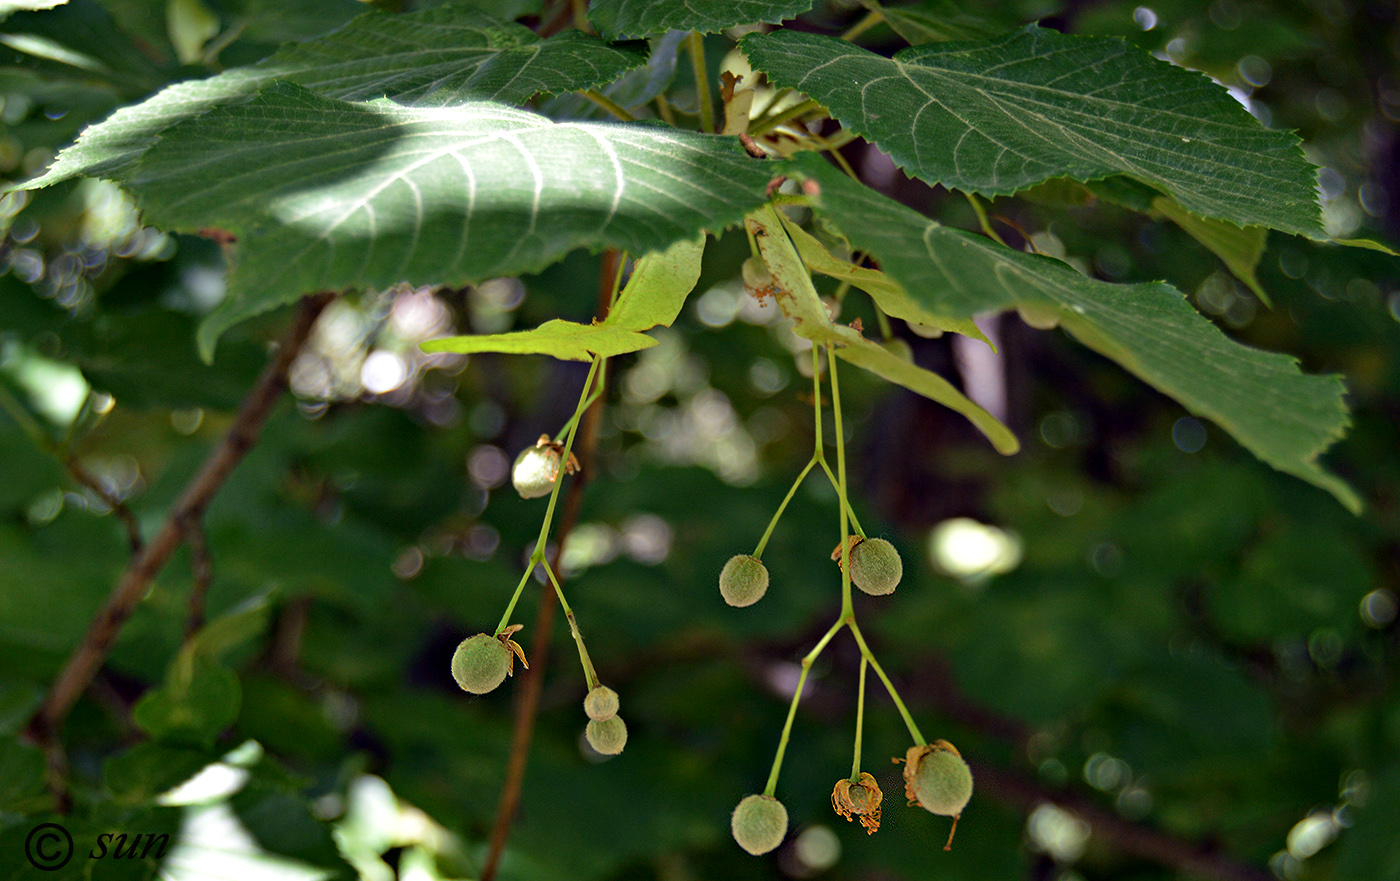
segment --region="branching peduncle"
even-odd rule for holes
[[[556,592],[561,608],[564,612],[569,623],[572,637],[576,644],[582,666],[586,677],[588,689],[591,690],[599,685],[599,681],[584,642],[575,617],[566,599],[561,584],[547,560],[541,563]]]
[[[865,700],[867,659],[862,656],[859,672],[857,712],[854,746],[853,764],[850,778],[852,782],[858,782],[860,776],[862,752],[863,722],[863,716]]]
[[[775,758],[763,794],[769,796],[774,794],[795,715],[811,665],[831,640],[847,622],[844,616],[833,624],[808,654],[801,659],[802,670],[790,705]]]
[[[856,622],[852,619],[849,624],[852,633],[861,651],[863,659],[868,661],[885,686],[916,744],[922,747],[926,742],[898,693],[869,648]]]

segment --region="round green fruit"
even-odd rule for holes
[[[861,540],[850,552],[851,581],[865,593],[878,596],[892,593],[902,579],[902,561],[897,551],[891,543],[881,538]]]
[[[759,559],[751,555],[736,555],[725,564],[720,576],[720,591],[726,603],[736,607],[745,607],[756,603],[766,592],[769,582],[769,576],[765,566]]]
[[[451,666],[454,679],[463,690],[475,694],[484,694],[493,690],[503,682],[511,668],[511,652],[500,639],[485,633],[479,633],[462,641],[454,653]]]
[[[619,708],[619,698],[615,691],[605,686],[599,685],[589,691],[584,702],[585,711],[590,720],[597,721],[605,721],[615,716]]]
[[[602,755],[615,755],[623,751],[627,738],[627,729],[620,716],[615,715],[603,720],[593,719],[587,725],[585,732],[586,739],[593,749]]]
[[[734,838],[741,848],[752,855],[760,855],[773,850],[781,844],[786,834],[788,823],[788,814],[782,803],[772,796],[760,795],[749,795],[740,801],[731,818],[731,830]]]
[[[562,457],[559,451],[548,445],[535,445],[527,448],[520,453],[512,467],[512,483],[522,498],[529,499],[541,497],[550,493],[557,478],[561,464]]]
[[[933,744],[920,748],[912,748],[906,760],[905,771],[907,795],[931,813],[957,818],[969,802],[974,787],[970,769],[954,747],[944,741],[937,741]]]

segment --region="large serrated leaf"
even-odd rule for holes
[[[816,208],[836,223],[854,244],[878,258],[883,269],[936,314],[965,315],[1017,307],[1047,314],[1077,338],[1201,416],[1210,418],[1266,463],[1327,490],[1354,512],[1361,502],[1347,485],[1317,464],[1320,454],[1344,433],[1349,421],[1339,377],[1302,375],[1294,358],[1260,351],[1233,342],[1189,305],[1181,293],[1165,283],[1112,284],[1087,278],[1057,260],[1013,251],[982,237],[946,228],[841,175],[818,157],[807,154],[794,161],[794,171],[820,184]]]
[[[672,30],[695,31],[710,33],[739,25],[758,23],[775,23],[794,18],[812,8],[813,0],[597,0],[589,5],[588,19],[609,40],[641,38]]]
[[[736,221],[761,200],[775,165],[750,159],[735,139],[693,134],[648,124],[560,123],[497,103],[473,102],[450,107],[412,108],[388,102],[354,103],[321,97],[297,85],[278,84],[245,103],[224,106],[167,130],[127,182],[152,224],[179,230],[226,229],[238,237],[237,259],[227,298],[200,329],[201,350],[207,358],[219,333],[236,322],[312,291],[385,286],[404,280],[416,284],[461,284],[541,269],[575,248],[612,246],[640,255]]]
[[[1266,129],[1224,91],[1202,75],[1173,66],[1115,38],[1069,36],[1031,26],[1006,37],[983,42],[945,43],[909,48],[888,59],[833,38],[784,30],[745,38],[741,45],[750,62],[778,85],[798,89],[829,108],[842,125],[880,145],[898,165],[924,181],[986,195],[1005,195],[1058,176],[1084,181],[1121,173],[1162,189],[1198,215],[1324,239],[1312,165],[1305,159],[1295,134]]]
[[[124,178],[163,129],[225,103],[250,96],[277,81],[293,82],[328,97],[354,101],[386,97],[410,106],[444,106],[475,98],[518,104],[540,93],[558,93],[603,84],[646,62],[645,54],[635,48],[609,46],[596,38],[572,30],[543,41],[522,25],[501,22],[459,4],[400,15],[371,11],[318,39],[286,45],[271,57],[250,67],[236,68],[209,79],[177,83],[87,129],[74,144],[63,151],[45,174],[22,185],[25,189],[46,186],[77,175]]]

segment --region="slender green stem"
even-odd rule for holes
[[[833,294],[833,298],[838,304],[842,304],[846,295],[851,287],[851,282],[848,280],[843,280]],[[840,317],[839,315],[833,317],[833,321]]]
[[[761,112],[756,115],[751,115],[749,132],[752,133],[752,128],[755,123],[760,123],[773,116],[783,101],[793,94],[794,90],[790,88],[783,88],[775,93],[770,101],[765,104]]]
[[[535,567],[538,563],[533,554],[499,622],[492,635],[498,635],[505,630],[509,623],[515,607]]]
[[[982,204],[975,194],[968,192],[964,194],[976,214],[981,228],[986,235],[1001,245],[1006,246],[1005,242],[993,228]]]
[[[697,31],[692,31],[688,39],[688,48],[691,58],[698,98],[701,130],[706,133],[715,133],[715,117],[706,64],[702,35]]]
[[[862,656],[859,673],[858,695],[856,728],[852,770],[850,778],[852,782],[858,782],[860,776],[862,752],[863,720],[863,715],[865,700],[867,659]]]
[[[807,655],[802,658],[801,663],[802,670],[790,705],[775,758],[763,794],[769,796],[774,794],[783,759],[788,743],[798,703],[802,694],[804,686],[812,664],[831,640],[849,621],[843,616],[835,622]]]
[[[926,742],[898,693],[867,645],[856,622],[852,619],[848,624],[864,658],[876,672],[890,695],[916,745],[923,746]]]
[[[842,500],[847,513],[851,520],[852,526],[856,533],[863,539],[868,538],[849,503]],[[831,470],[824,457],[820,463],[826,473],[833,488],[840,494],[840,485],[837,477]]]
[[[586,647],[575,617],[565,597],[560,582],[546,559],[542,564],[548,577],[554,588],[562,609],[565,614],[570,626],[572,636],[576,644],[589,690],[596,688],[600,683]]]
[[[545,555],[545,548],[559,494],[563,481],[573,442],[578,426],[578,418],[585,408],[585,403],[603,362],[602,358],[594,358],[580,396],[580,402],[575,411],[571,426],[568,431],[559,467],[550,496],[546,512],[531,560],[535,562],[543,562]]]
[[[760,558],[778,522],[798,488],[818,460],[814,456],[799,474],[791,486],[784,499],[771,519],[754,552],[753,556]]]
[[[877,303],[875,306],[875,312],[881,335],[882,341],[889,342],[893,337],[892,327],[887,316]]]
[[[670,126],[675,127],[676,123],[672,109],[669,103],[664,96],[658,95],[654,102],[656,106],[659,117]]]
[[[755,137],[764,134],[785,123],[822,107],[820,103],[812,99],[807,99],[780,112],[767,115],[750,125],[749,133]]]
[[[824,460],[823,437],[823,425],[821,409],[820,369],[820,352],[817,346],[812,345],[812,366],[814,413],[814,437],[815,445],[813,458],[822,462],[823,468],[829,471]]]
[[[844,33],[840,35],[839,39],[849,41],[853,40],[859,35],[881,23],[884,19],[883,15],[879,12],[871,11],[859,21]]]
[[[838,476],[837,489],[840,504],[839,517],[839,550],[841,558],[840,565],[842,576],[842,615],[849,618],[854,626],[850,571],[850,549],[848,521],[849,505],[847,500],[844,437],[836,358],[829,346],[827,353],[829,380],[832,393],[832,406],[836,439]]]
[[[849,177],[858,182],[860,179],[858,175],[840,152],[840,147],[823,140],[821,143],[824,151],[829,153],[836,161],[841,168]]]
[[[620,120],[626,122],[635,121],[636,117],[606,96],[594,89],[579,90],[580,95],[608,112]]]

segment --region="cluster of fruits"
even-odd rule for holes
[[[731,607],[748,607],[762,599],[771,581],[761,556],[771,535],[800,484],[819,465],[839,495],[840,542],[831,555],[841,574],[841,611],[838,619],[805,657],[765,790],[741,799],[730,820],[734,840],[749,854],[760,855],[779,847],[788,832],[788,813],[774,794],[795,714],[812,662],[842,629],[850,629],[862,656],[853,765],[850,777],[839,779],[832,792],[832,809],[850,821],[858,820],[870,834],[879,828],[883,795],[874,777],[860,768],[866,667],[874,668],[904,720],[914,742],[903,758],[905,788],[909,803],[954,819],[953,830],[972,793],[972,774],[955,747],[943,740],[926,743],[893,685],[870,650],[854,617],[851,586],[873,597],[892,594],[903,578],[903,565],[899,553],[887,539],[867,537],[847,500],[845,452],[836,361],[828,355],[826,363],[835,423],[836,469],[828,464],[822,438],[822,374],[818,348],[812,348],[815,410],[815,449],[809,462],[797,477],[752,554],[734,555],[723,567],[719,580],[720,594]],[[553,585],[575,640],[589,689],[584,702],[587,742],[601,755],[617,755],[627,741],[627,727],[618,713],[619,699],[615,691],[599,682],[577,623],[544,550],[563,478],[579,468],[570,449],[583,411],[602,391],[601,359],[594,362],[574,415],[557,438],[543,436],[518,456],[512,471],[512,482],[522,498],[550,497],[537,543],[520,582],[494,632],[474,634],[461,642],[452,658],[452,672],[460,687],[472,694],[490,693],[512,674],[515,660],[528,667],[523,649],[511,637],[521,627],[508,622],[529,576],[539,567]]]

